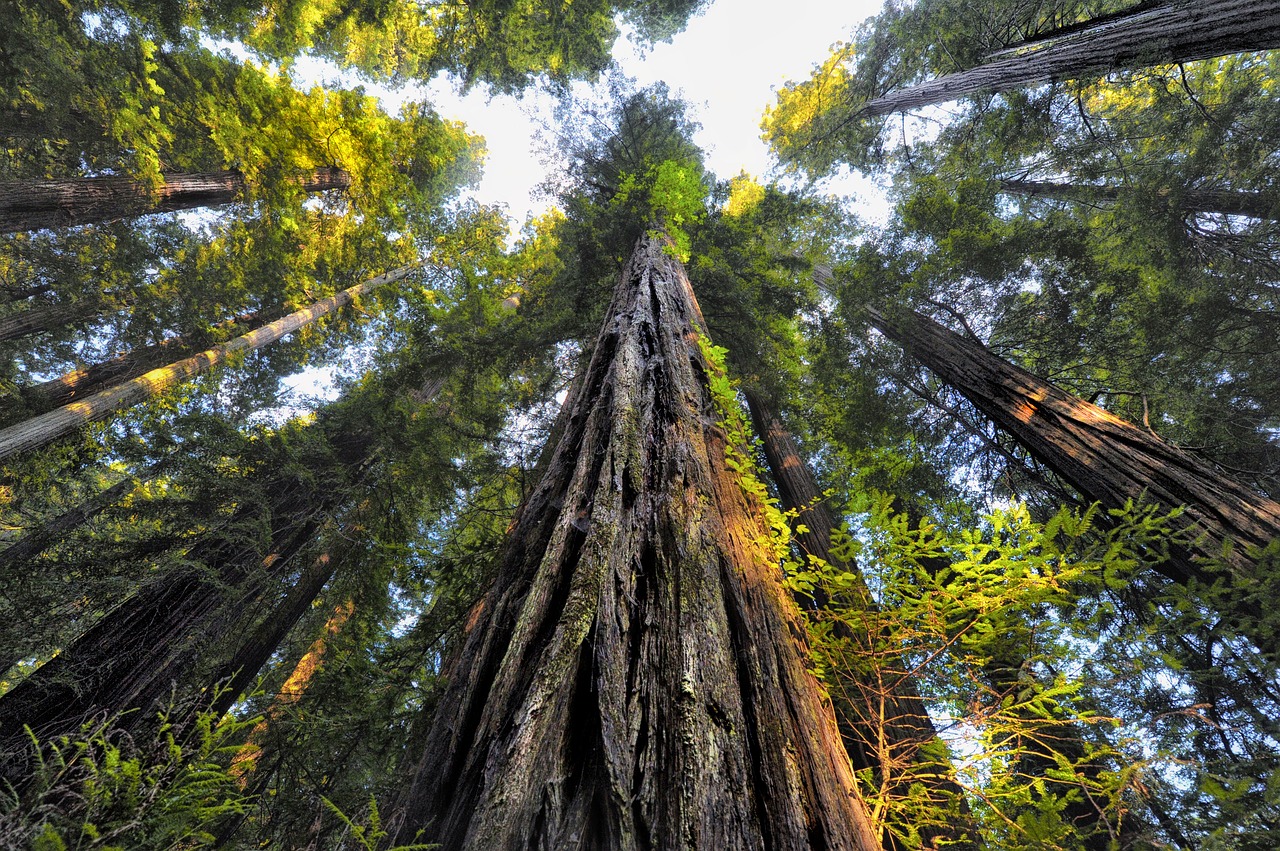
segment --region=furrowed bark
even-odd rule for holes
[[[725,438],[708,391],[707,367],[696,343],[703,322],[683,271],[654,237],[644,237],[624,272],[562,438],[544,478],[520,513],[503,554],[503,568],[466,638],[415,776],[392,813],[389,842],[410,842],[422,828],[424,839],[450,849],[541,848],[574,849],[878,849],[831,715],[802,659],[803,634],[795,604],[780,585],[777,565],[760,541],[768,530],[725,463]]]
[[[403,279],[416,267],[410,266],[379,276],[318,301],[303,309],[198,354],[148,372],[103,391],[0,430],[0,460],[44,446],[89,423],[107,418],[117,411],[141,403],[193,377],[224,363],[237,353],[253,351],[278,340],[351,303],[358,297],[389,283]]]
[[[160,186],[126,177],[69,178],[0,184],[0,234],[97,223],[146,214],[170,212],[229,204],[240,198],[246,188],[246,181],[238,171],[165,175]],[[340,168],[318,169],[294,182],[306,193],[350,188],[351,176]]]
[[[1215,213],[1273,220],[1280,219],[1280,202],[1273,196],[1260,192],[1200,189],[1176,190],[1167,188],[1156,191],[1157,196],[1171,201],[1179,211]],[[1094,204],[1115,202],[1126,194],[1134,194],[1132,190],[1120,187],[1017,180],[1001,180],[1000,184],[1003,192],[1030,197],[1040,197]]]
[[[906,309],[889,313],[866,308],[872,324],[964,396],[1085,497],[1108,508],[1122,507],[1130,500],[1149,499],[1165,508],[1184,507],[1183,518],[1199,539],[1185,551],[1180,550],[1156,568],[1173,580],[1211,585],[1221,581],[1236,589],[1249,591],[1255,600],[1241,599],[1233,614],[1256,615],[1265,590],[1275,585],[1267,570],[1259,570],[1258,552],[1280,536],[1280,503],[1262,496],[1153,435],[1001,359],[975,340],[960,336],[921,314]],[[1261,648],[1275,652],[1275,636],[1249,627],[1252,617],[1245,617],[1240,626]],[[1204,564],[1211,559],[1225,559],[1226,572]]]
[[[982,92],[996,92],[1070,79],[1098,76],[1117,69],[1192,61],[1248,51],[1266,50],[1280,47],[1280,2],[1276,0],[1173,0],[1153,6],[1145,4],[1132,14],[1109,16],[1107,20],[1055,38],[1047,38],[1018,49],[1016,56],[1002,50],[974,68],[941,77],[873,99],[856,110],[855,118],[872,117],[954,100]]]
[[[122,715],[113,721],[113,727],[131,731],[152,722],[153,712],[162,707],[175,686],[188,680],[191,652],[200,642],[211,642],[230,622],[226,604],[247,592],[252,583],[280,570],[312,537],[321,524],[317,518],[290,517],[265,558],[255,556],[253,544],[221,540],[194,547],[187,558],[206,566],[167,572],[163,579],[149,582],[102,618],[76,640],[0,698],[0,752],[8,749],[7,760],[21,774],[26,761],[16,756],[28,749],[21,730],[29,725],[42,742],[60,735],[74,733],[85,721]]]
[[[927,710],[898,653],[886,650],[867,626],[877,620],[878,607],[862,578],[858,565],[835,556],[830,547],[836,522],[812,472],[791,435],[757,391],[750,387],[743,389],[756,434],[760,436],[766,460],[784,509],[797,512],[793,537],[803,554],[820,560],[856,577],[855,599],[839,601],[855,616],[836,621],[835,636],[850,641],[859,655],[871,662],[879,676],[857,677],[853,671],[836,671],[839,682],[832,689],[845,698],[836,704],[840,730],[855,770],[872,768],[891,793],[907,791],[903,784],[922,783],[943,801],[963,802],[963,795]],[[946,831],[926,831],[928,840],[947,839],[947,848],[973,848],[965,836],[967,825],[956,824]],[[822,588],[814,589],[815,618],[831,608],[831,600]],[[926,757],[921,748],[934,743],[934,753]],[[865,612],[870,618],[859,623],[856,612]]]

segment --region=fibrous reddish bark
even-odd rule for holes
[[[799,613],[779,582],[778,567],[761,540],[768,530],[725,463],[725,433],[716,420],[697,337],[704,325],[685,275],[657,238],[644,237],[624,272],[584,379],[573,399],[570,420],[543,479],[514,523],[497,579],[466,638],[416,772],[393,811],[392,840],[407,842],[422,828],[425,839],[451,849],[537,848],[878,849],[831,715],[802,659]]]
[[[130,729],[149,723],[155,710],[162,707],[176,683],[185,683],[190,675],[191,650],[215,639],[234,619],[227,604],[251,590],[250,584],[280,570],[319,528],[318,518],[293,514],[277,521],[283,523],[270,551],[263,559],[252,544],[214,538],[193,548],[186,557],[207,567],[178,569],[142,587],[0,699],[0,755],[5,749],[20,773],[23,761],[15,755],[27,749],[21,729],[28,725],[42,741],[76,731],[83,722],[128,713],[112,721],[115,727]]]
[[[238,171],[190,174],[167,174],[158,186],[128,177],[69,178],[27,181],[0,185],[0,234],[96,223],[145,214],[171,212],[228,204],[240,198],[246,187],[245,179]],[[350,175],[340,168],[318,169],[294,182],[305,192],[348,189],[351,182]]]
[[[897,651],[887,647],[877,634],[878,608],[857,564],[839,557],[831,550],[836,521],[812,471],[800,453],[794,439],[758,392],[748,387],[744,391],[756,435],[760,437],[766,460],[784,509],[796,512],[793,537],[804,556],[814,558],[856,578],[854,586],[843,593],[850,598],[839,600],[839,609],[849,615],[835,622],[835,636],[849,641],[866,667],[860,671],[834,671],[837,681],[832,686],[843,739],[855,769],[872,769],[890,795],[916,782],[952,801],[964,800],[929,714]],[[928,830],[931,839],[945,836],[951,848],[967,847],[966,825],[953,824],[948,831]],[[814,617],[821,619],[833,604],[823,588],[813,589]],[[932,754],[924,755],[921,748],[930,743],[941,745]]]
[[[1172,199],[1178,210],[1244,216],[1261,219],[1280,219],[1280,199],[1260,192],[1204,189],[1188,189],[1180,191],[1163,189],[1156,192],[1159,197]],[[1093,204],[1114,202],[1123,196],[1126,190],[1120,187],[1019,180],[1001,180],[1002,191],[1029,197],[1042,197]]]
[[[1157,4],[1143,4],[1131,14],[1110,16],[1100,23],[1026,45],[1010,56],[1005,51],[989,57],[982,65],[877,97],[858,108],[855,117],[870,117],[940,103],[983,92],[995,92],[1070,79],[1100,75],[1121,68],[1192,61],[1246,51],[1280,48],[1280,3],[1275,0],[1170,0]]]
[[[1234,481],[1168,443],[994,355],[978,341],[955,333],[919,313],[903,310],[890,313],[867,308],[872,323],[960,393],[1088,499],[1109,508],[1123,507],[1130,500],[1148,499],[1168,508],[1185,507],[1183,517],[1198,537],[1197,542],[1157,568],[1177,581],[1211,584],[1221,580],[1243,587],[1270,579],[1258,571],[1258,552],[1280,536],[1280,504]],[[1223,559],[1227,545],[1227,574],[1205,566],[1206,560]],[[1273,647],[1274,636],[1254,635],[1254,639]],[[1243,608],[1256,608],[1256,603],[1241,603]]]

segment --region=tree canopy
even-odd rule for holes
[[[641,86],[610,64],[620,27],[648,44],[670,38],[704,5],[696,2],[192,3],[16,2],[0,13],[0,846],[40,848],[555,848],[1152,849],[1270,848],[1280,827],[1280,614],[1280,221],[1276,3],[924,1],[888,5],[761,110],[775,175],[716,174],[696,141],[698,112],[667,81]],[[541,88],[557,98],[542,150],[550,209],[520,228],[467,194],[482,170],[486,142],[421,98],[391,112],[365,85],[402,86],[440,76],[502,94]],[[822,187],[852,171],[887,188],[887,222]],[[306,84],[301,68],[318,61],[337,82]]]

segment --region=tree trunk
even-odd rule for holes
[[[92,395],[116,384],[134,379],[155,368],[190,353],[194,347],[184,335],[163,340],[159,343],[140,347],[107,361],[74,370],[56,378],[21,389],[18,393],[31,409],[41,412],[70,403],[78,398]],[[261,313],[254,311],[220,324],[219,328],[228,329],[240,324],[246,324],[258,321]]]
[[[246,188],[244,177],[234,170],[210,173],[165,175],[159,187],[128,177],[69,178],[0,184],[0,234],[97,223],[146,214],[170,212],[227,204],[236,201]],[[350,175],[337,167],[317,170],[295,181],[305,192],[348,189],[351,182]]]
[[[352,302],[358,297],[379,287],[406,277],[416,267],[408,266],[369,280],[314,303],[308,307],[193,356],[151,371],[111,388],[0,430],[0,460],[44,446],[73,432],[85,424],[106,418],[118,410],[138,404],[164,392],[174,386],[225,362],[237,353],[253,351],[277,340]]]
[[[873,99],[859,108],[853,117],[871,117],[948,101],[983,92],[994,92],[1100,75],[1122,68],[1193,61],[1247,51],[1264,50],[1280,47],[1280,3],[1275,0],[1171,0],[1154,6],[1144,5],[1132,14],[1116,16],[1059,37],[1036,41],[1009,57],[1006,50],[988,57],[986,62],[971,69],[941,77]]]
[[[566,430],[546,475],[514,523],[498,577],[464,643],[417,771],[389,825],[395,842],[409,841],[418,832],[450,849],[543,848],[878,849],[831,715],[803,661],[798,611],[778,580],[778,566],[760,540],[768,530],[725,463],[725,432],[716,423],[705,362],[696,343],[703,322],[683,271],[656,237],[644,237],[622,276]]]
[[[254,726],[246,740],[238,749],[229,767],[242,789],[247,785],[249,777],[261,761],[268,732],[272,723],[277,722],[283,712],[302,698],[315,674],[322,665],[328,641],[340,632],[354,612],[354,603],[350,600],[335,607],[333,612],[326,621],[323,633],[311,642],[307,650],[298,661],[259,721]]]
[[[981,343],[954,333],[921,314],[906,310],[884,313],[868,307],[871,323],[938,375],[1088,499],[1109,508],[1120,508],[1131,500],[1151,500],[1166,508],[1185,507],[1183,518],[1198,540],[1187,548],[1176,548],[1171,558],[1156,568],[1178,582],[1210,585],[1221,580],[1241,591],[1248,589],[1250,599],[1240,596],[1234,609],[1223,615],[1256,614],[1275,584],[1268,571],[1259,569],[1259,551],[1280,537],[1280,504],[1226,477],[1168,443],[992,354]],[[1244,617],[1240,627],[1264,649],[1275,649],[1275,638]],[[1226,572],[1205,564],[1207,558],[1225,560]]]
[[[97,299],[65,303],[38,304],[8,314],[0,318],[0,342],[12,340],[78,323],[95,317],[103,310],[103,304]]]
[[[1165,188],[1157,191],[1157,197],[1171,200],[1179,211],[1217,213],[1273,220],[1280,219],[1280,204],[1274,196],[1258,192],[1202,189],[1189,189],[1181,191]],[[1017,180],[1001,180],[1000,184],[1003,192],[1030,197],[1043,197],[1091,204],[1112,203],[1127,194],[1134,195],[1136,191],[1120,187]]]
[[[251,593],[258,583],[281,571],[291,557],[309,541],[321,524],[315,499],[292,488],[277,498],[271,547],[264,559],[243,535],[210,535],[191,549],[183,560],[198,566],[176,568],[142,587],[0,699],[0,750],[10,750],[6,757],[21,777],[25,761],[14,756],[28,747],[22,734],[23,725],[31,727],[41,741],[75,732],[84,721],[111,719],[113,727],[131,730],[149,724],[177,685],[190,682],[192,651],[214,642],[237,614],[228,610],[229,604]]]
[[[797,512],[793,537],[802,552],[856,577],[855,600],[841,600],[841,608],[855,615],[851,618],[842,618],[835,623],[836,637],[849,641],[856,655],[870,662],[869,670],[835,672],[840,681],[833,686],[840,732],[856,770],[872,768],[887,795],[903,795],[911,783],[923,783],[944,807],[963,803],[963,792],[956,783],[945,745],[941,742],[925,706],[898,653],[884,647],[873,626],[878,620],[878,608],[856,564],[837,557],[830,548],[836,523],[813,474],[786,428],[753,388],[743,390],[756,434],[761,437],[766,460],[785,509]],[[973,847],[964,837],[971,825],[951,824],[947,830],[922,830],[928,840],[945,839],[947,848]],[[818,619],[832,605],[823,588],[815,588],[813,601]],[[856,612],[871,616],[859,624]],[[921,752],[926,745],[933,745],[931,753]]]
[[[42,552],[91,520],[133,491],[140,482],[129,475],[85,502],[43,523],[37,528],[31,530],[0,552],[0,572],[13,569],[33,559]]]

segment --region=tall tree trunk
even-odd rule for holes
[[[419,831],[449,849],[537,848],[878,849],[831,715],[803,661],[798,610],[779,582],[778,567],[761,541],[768,529],[725,463],[725,433],[718,425],[708,387],[708,369],[696,342],[704,325],[683,269],[663,249],[663,239],[644,237],[623,274],[570,418],[546,475],[513,524],[497,581],[476,616],[429,734],[419,769],[390,821],[394,841],[409,841]]]
[[[94,318],[103,310],[103,303],[96,299],[87,299],[82,301],[33,305],[0,317],[0,342],[12,340],[59,328]]]
[[[0,184],[0,234],[96,223],[145,214],[171,212],[227,204],[236,201],[246,189],[245,179],[238,171],[165,175],[159,186],[127,177],[68,178]],[[349,173],[337,168],[324,168],[294,181],[305,193],[349,188],[351,181]]]
[[[1156,568],[1176,581],[1209,584],[1222,580],[1243,593],[1223,616],[1256,615],[1263,601],[1277,589],[1269,570],[1260,569],[1258,552],[1280,537],[1280,504],[1234,481],[1168,443],[994,355],[981,343],[953,332],[921,314],[906,309],[890,313],[867,308],[872,323],[960,393],[1088,499],[1109,508],[1123,507],[1129,500],[1149,499],[1166,508],[1185,507],[1183,518],[1199,539],[1187,548],[1176,548],[1171,558]],[[1264,650],[1276,651],[1276,639],[1245,616],[1239,626]],[[1227,573],[1206,566],[1205,559],[1226,559]]]
[[[74,733],[85,720],[111,718],[115,727],[131,730],[148,724],[176,685],[190,681],[192,652],[215,641],[236,617],[229,604],[252,593],[259,584],[278,572],[309,541],[321,524],[315,499],[293,487],[278,496],[271,546],[264,559],[253,544],[238,535],[211,534],[188,552],[185,560],[198,566],[177,568],[142,587],[0,699],[0,753],[4,750],[20,776],[26,761],[15,755],[28,749],[21,733],[24,725],[32,727],[42,742],[59,735]]]
[[[863,619],[843,617],[835,623],[836,637],[850,641],[856,655],[870,663],[867,670],[835,672],[840,681],[833,687],[840,730],[855,769],[873,769],[887,795],[903,795],[910,784],[922,783],[944,807],[963,803],[963,792],[956,783],[945,744],[941,742],[925,706],[898,653],[884,647],[873,625],[878,622],[878,608],[856,564],[834,555],[831,544],[836,522],[811,470],[799,452],[794,439],[757,391],[747,386],[744,391],[755,432],[761,439],[766,460],[784,509],[797,512],[793,536],[804,556],[816,558],[856,578],[852,600],[840,600],[841,608],[869,616]],[[929,840],[946,839],[948,848],[971,847],[964,836],[973,826],[956,823],[944,829],[923,829]],[[818,618],[833,605],[823,589],[816,587],[813,600]]]
[[[22,389],[18,392],[28,406],[38,413],[67,404],[78,398],[92,395],[114,385],[136,378],[157,367],[191,353],[194,348],[187,336],[177,336],[151,345],[139,347],[107,361],[76,369],[55,378]],[[219,329],[230,329],[237,325],[259,321],[260,312],[252,311],[220,324]]]
[[[283,712],[301,699],[306,692],[315,674],[322,665],[328,642],[341,631],[354,612],[354,603],[350,600],[336,606],[326,622],[322,634],[313,640],[306,651],[298,661],[259,721],[254,726],[232,760],[230,768],[242,788],[246,787],[250,774],[254,771],[262,756],[267,734],[272,723],[277,722]]]
[[[1009,56],[1004,50],[974,68],[941,77],[878,97],[861,106],[853,117],[871,117],[954,100],[981,92],[996,92],[1059,81],[1100,75],[1122,68],[1192,61],[1246,51],[1264,50],[1280,47],[1280,3],[1275,0],[1173,0],[1153,6],[1144,4],[1132,14],[1112,16],[1094,26],[1088,26],[1058,37],[1038,41]]]
[[[0,460],[44,446],[73,432],[85,424],[106,418],[117,411],[140,403],[225,362],[237,353],[253,351],[304,327],[352,302],[358,297],[379,287],[406,277],[415,267],[407,266],[349,288],[280,319],[193,356],[153,370],[103,391],[0,430]]]
[[[0,572],[14,569],[36,557],[45,550],[76,530],[131,493],[140,482],[131,476],[127,476],[118,482],[81,504],[44,522],[38,527],[29,531],[0,552]]]
[[[1179,211],[1217,213],[1273,220],[1280,219],[1280,201],[1273,195],[1249,191],[1198,189],[1175,190],[1161,189],[1156,192],[1159,197],[1169,199]],[[1134,190],[1119,187],[1018,180],[1001,180],[1001,191],[1028,197],[1042,197],[1093,204],[1114,202],[1128,193],[1134,195]]]

